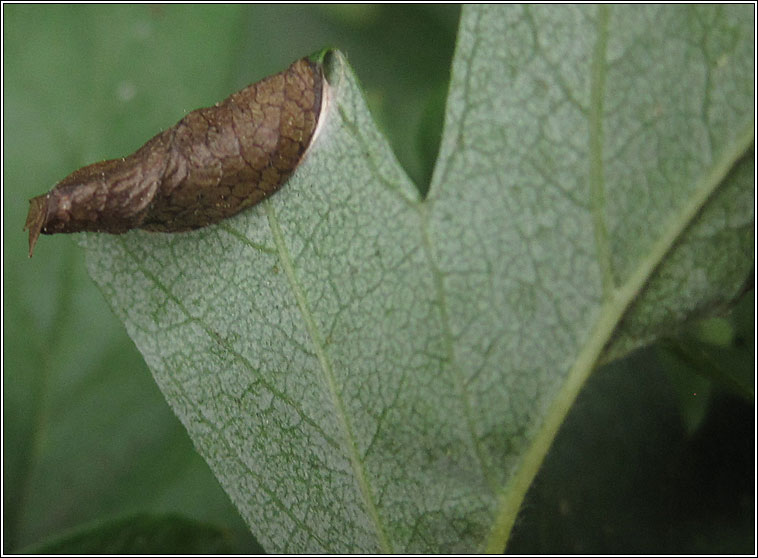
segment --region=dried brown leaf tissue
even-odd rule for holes
[[[231,216],[259,202],[280,188],[300,162],[314,137],[326,96],[322,64],[304,57],[282,72],[251,85],[212,107],[198,109],[188,114],[174,126],[155,136],[133,154],[123,158],[94,163],[77,170],[59,182],[48,193],[32,198],[25,228],[29,230],[29,252],[30,258],[39,235],[85,231],[120,233],[137,228],[152,231],[177,232],[200,228]]]

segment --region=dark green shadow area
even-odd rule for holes
[[[590,379],[571,410],[526,497],[506,551],[510,554],[752,554],[754,546],[754,403],[725,384],[714,383],[703,390],[702,375],[695,369],[677,375],[677,382],[672,382],[669,359],[660,359],[658,345],[634,353],[627,358],[599,369]],[[731,345],[735,355],[730,362],[752,362],[753,346],[746,332],[754,332],[753,293],[741,299],[730,318],[737,331]],[[681,390],[706,408],[701,420],[695,425],[692,414],[701,406],[681,405],[678,399]]]
[[[88,554],[92,555],[189,554],[227,554],[234,553],[237,547],[232,539],[232,534],[214,526],[204,524],[175,515],[163,516],[140,515],[108,521],[83,527],[57,537],[51,541],[22,549],[20,554]],[[250,548],[252,552],[262,553],[263,549]]]

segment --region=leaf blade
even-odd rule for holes
[[[522,499],[566,412],[620,321],[657,268],[753,142],[753,123],[749,109],[749,85],[728,119],[743,122],[739,130],[722,130],[721,144],[714,146],[714,164],[706,157],[695,165],[704,178],[687,183],[687,174],[678,183],[678,213],[646,229],[660,235],[624,235],[624,218],[608,209],[619,203],[618,164],[606,153],[631,126],[618,127],[619,111],[604,114],[604,100],[619,103],[611,94],[625,87],[619,60],[606,61],[620,50],[618,29],[627,23],[625,9],[568,9],[551,12],[540,7],[489,7],[464,11],[441,152],[429,197],[437,214],[433,220],[440,246],[436,255],[450,291],[467,293],[452,315],[461,316],[475,334],[458,333],[460,353],[498,352],[499,337],[517,339],[493,360],[506,370],[490,369],[489,382],[480,387],[471,381],[472,397],[484,408],[518,408],[505,393],[497,398],[497,379],[505,375],[516,392],[539,393],[539,386],[560,386],[558,393],[537,396],[536,405],[550,410],[520,420],[528,426],[542,424],[510,479],[505,476],[499,514],[486,547],[489,552],[502,551]],[[482,254],[496,280],[467,282],[459,277],[478,268],[465,262],[471,253]],[[662,302],[647,291],[635,306],[644,308],[641,329],[654,330],[658,318],[648,310]],[[735,278],[720,277],[733,297],[752,263],[746,251]],[[633,78],[660,87],[656,77],[666,65],[653,66],[637,65]],[[644,258],[633,267],[619,259],[630,243],[645,246]],[[519,283],[538,287],[538,296],[550,301],[556,291],[564,298],[554,300],[554,306],[535,313],[535,295]],[[744,40],[733,65],[749,72],[750,53]],[[540,352],[539,346],[513,353],[513,347],[538,339],[545,354],[539,359],[525,357]],[[642,17],[652,20],[661,15],[670,21],[684,12],[651,10]],[[663,52],[676,52],[676,42],[657,35]],[[567,361],[571,371],[558,383],[544,372],[565,370]],[[694,97],[679,85],[671,104]],[[498,312],[508,309],[512,326],[504,332]],[[514,456],[494,447],[495,461],[505,463]],[[490,229],[463,235],[467,222],[473,229],[486,222]],[[686,144],[668,142],[670,151],[690,149]],[[555,39],[549,34],[562,25],[568,33]],[[631,328],[622,329],[616,344],[622,345]],[[523,369],[537,359],[545,362],[538,369]],[[745,227],[732,236],[749,238]],[[494,309],[489,316],[476,316],[484,308]],[[492,433],[508,427],[492,422]],[[679,276],[691,268],[679,262]],[[684,68],[697,77],[699,66]],[[666,28],[665,24],[649,32],[654,36]],[[595,232],[583,241],[581,231]],[[475,381],[481,383],[486,374],[477,373]],[[566,331],[575,342],[565,343]],[[617,275],[625,265],[627,277]],[[544,319],[552,313],[554,326]],[[504,214],[499,227],[491,226]],[[752,191],[744,181],[742,192]],[[487,242],[499,248],[487,251]],[[559,164],[556,153],[566,156]],[[667,122],[658,125],[665,133]]]
[[[615,159],[599,160],[601,113],[587,101],[603,92],[586,61],[620,49],[610,32],[607,46],[583,39],[596,36],[595,11],[569,8],[556,15],[535,8],[466,8],[448,112],[449,123],[429,200],[422,203],[369,118],[355,80],[343,61],[336,65],[337,96],[325,139],[282,192],[263,207],[213,228],[172,239],[133,234],[119,240],[86,236],[89,265],[150,364],[162,389],[249,523],[271,529],[261,537],[269,550],[474,550],[489,542],[493,550],[504,541],[523,495],[567,410],[629,305],[724,175],[721,170],[679,200],[676,227],[657,224],[643,239],[633,238],[628,260],[603,266],[597,256],[598,204],[593,212],[587,177],[593,173],[596,193]],[[509,19],[551,49],[535,68],[517,66],[535,58],[501,30]],[[511,77],[532,72],[530,86],[512,95],[498,73],[504,52],[522,56],[510,62]],[[568,58],[584,71],[568,72],[557,57],[573,37],[580,42]],[[607,228],[613,258],[624,221],[616,216]],[[499,499],[506,494],[507,519],[493,522]],[[744,134],[737,149],[727,154],[726,170],[746,148]],[[512,140],[502,131],[514,123],[522,127]],[[506,145],[522,158],[509,166]],[[467,119],[484,141],[472,141]],[[538,113],[523,118],[520,102]],[[536,150],[517,149],[531,138]]]

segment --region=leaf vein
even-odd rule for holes
[[[245,356],[240,353],[217,332],[204,323],[201,319],[192,315],[168,287],[153,273],[143,266],[141,262],[134,253],[129,250],[125,240],[120,238],[121,243],[124,250],[135,262],[140,271],[160,290],[167,296],[192,323],[199,325],[208,336],[232,355],[251,372],[257,376],[263,386],[275,396],[288,405],[308,424],[321,434],[328,443],[334,447],[339,447],[338,442],[332,438],[290,398],[272,385],[266,379]]]
[[[272,204],[266,200],[264,207],[281,262],[293,293],[295,297],[322,370],[337,417],[344,435],[346,450],[369,516],[374,526],[381,550],[386,553],[393,553],[392,547],[377,509],[372,489],[369,483],[364,465],[359,455],[354,433],[341,396],[337,389],[336,380],[332,364],[326,352],[326,345],[309,306],[304,292],[297,279],[293,263],[274,209]]]
[[[488,552],[502,552],[506,545],[522,501],[562,423],[587,379],[598,362],[604,348],[613,335],[624,316],[655,272],[717,190],[733,167],[746,152],[754,141],[755,120],[741,129],[732,142],[696,184],[687,200],[669,220],[647,255],[627,279],[600,308],[597,319],[568,373],[565,381],[534,438],[510,480],[501,492],[494,521],[484,549]]]
[[[609,10],[607,6],[598,6],[597,35],[591,65],[591,95],[589,117],[589,172],[590,196],[598,261],[601,273],[604,300],[611,300],[615,286],[607,227],[605,220],[605,192],[603,158],[603,98],[605,91],[605,82],[607,70],[606,62]]]
[[[444,275],[438,266],[434,257],[434,251],[429,231],[427,208],[431,206],[427,203],[420,205],[418,210],[421,232],[421,238],[432,275],[438,303],[446,353],[446,359],[454,374],[462,405],[467,429],[473,450],[486,482],[493,492],[497,492],[498,487],[484,448],[476,432],[473,416],[471,398],[462,369],[458,362],[455,349],[455,340],[451,327],[451,322],[448,310],[447,299],[444,283]]]

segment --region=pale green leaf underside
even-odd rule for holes
[[[86,235],[88,267],[147,360],[163,392],[260,541],[272,552],[451,551],[502,550],[524,493],[577,392],[599,359],[622,353],[710,306],[732,297],[752,265],[753,183],[750,150],[753,139],[752,15],[749,6],[542,7],[478,6],[463,9],[441,150],[428,200],[421,201],[372,121],[350,68],[338,53],[329,76],[334,96],[322,137],[288,184],[268,201],[217,226],[186,234]]]

